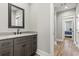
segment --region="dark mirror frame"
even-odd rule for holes
[[[14,5],[10,3],[8,3],[8,28],[24,28],[24,9]],[[12,22],[11,15],[11,6],[15,7],[23,11],[23,20],[22,18],[23,22],[23,24],[22,22],[23,26],[12,26],[11,20]]]

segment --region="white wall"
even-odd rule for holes
[[[37,26],[38,32],[38,49],[44,50],[45,51],[49,53],[50,51],[50,4],[39,4],[39,9],[38,13],[39,11],[38,18],[38,28]]]
[[[8,3],[0,3],[0,32],[15,32],[17,30],[13,28],[14,29],[9,29],[8,26]],[[29,6],[26,2],[26,4],[24,3],[11,3],[24,9],[25,9],[25,28],[21,30],[23,31],[26,31],[30,29],[29,26]]]
[[[30,15],[30,19],[31,23],[30,21],[31,25],[29,26],[33,26],[31,28],[36,31],[38,32],[38,49],[39,49],[48,53],[50,53],[50,4],[48,3],[40,3],[36,4],[31,4]],[[37,26],[36,27],[36,25],[37,25]]]
[[[37,31],[37,26],[38,14],[39,13],[38,10],[38,4],[30,4],[30,11],[29,9],[30,15],[29,19],[30,23],[30,27],[31,31]]]
[[[57,16],[56,21],[57,19],[56,24],[57,24],[56,27],[57,25],[56,29],[58,30],[56,30],[57,34],[56,32],[57,37],[56,35],[57,39],[62,39],[62,17],[61,19],[62,15],[59,13],[57,13]]]

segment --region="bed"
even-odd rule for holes
[[[72,31],[65,31],[65,37],[69,37],[72,38]]]

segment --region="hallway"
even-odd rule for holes
[[[55,48],[54,53],[55,51],[55,56],[79,56],[79,49],[73,44],[73,40],[70,38],[64,38],[66,39],[62,42],[59,42]]]

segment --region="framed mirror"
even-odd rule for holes
[[[24,9],[21,8],[12,4],[8,3],[8,28],[24,28]]]

